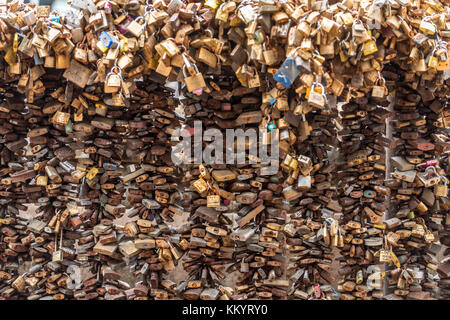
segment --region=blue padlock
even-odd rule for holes
[[[112,45],[114,41],[112,37],[105,31],[102,31],[100,34],[99,38],[103,46],[109,49]]]
[[[285,88],[289,88],[295,80],[299,74],[300,72],[297,67],[295,61],[292,57],[287,57],[277,72],[274,76],[274,80],[278,82],[284,86]]]

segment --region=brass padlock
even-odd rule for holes
[[[275,50],[273,49],[267,49],[265,45],[265,43],[263,43],[263,55],[265,64],[269,65],[270,66],[275,65],[278,61],[277,54]]]
[[[141,16],[131,21],[127,26],[127,30],[137,38],[139,38],[143,32],[146,24],[145,19]],[[141,19],[143,22],[143,24],[138,23]]]
[[[306,156],[302,155],[298,157],[298,164],[302,175],[307,176],[309,175],[313,168],[311,158],[310,158]]]
[[[434,35],[436,32],[436,26],[431,20],[429,16],[427,16],[422,19],[422,20],[419,27],[420,31],[430,35]]]
[[[207,198],[207,207],[220,207],[220,196],[218,195],[208,195]]]
[[[387,89],[385,86],[385,81],[383,77],[379,78],[375,84],[372,88],[372,94],[371,92],[372,97],[379,98],[384,98],[387,94]],[[379,83],[380,82],[382,83]]]
[[[74,51],[74,59],[84,64],[88,64],[89,63],[88,58],[88,52],[87,45],[83,43],[78,43]]]
[[[60,242],[58,250],[57,249],[57,238],[56,236],[55,243],[55,247],[54,251],[52,255],[52,262],[62,262],[63,260],[63,253],[61,249],[62,245],[62,239],[63,233],[61,230]]]
[[[197,192],[201,194],[207,191],[208,189],[208,185],[206,181],[203,179],[201,178],[197,180],[193,183],[193,185],[197,191]]]
[[[201,73],[200,74],[196,65],[194,65],[195,71],[195,73],[188,77],[186,73],[186,64],[183,68],[184,80],[186,84],[188,91],[199,95],[203,92],[203,88],[207,87],[203,77]]]
[[[442,197],[447,197],[448,193],[447,178],[443,176],[442,175],[440,181],[436,184],[434,186],[434,192],[435,196]],[[441,184],[442,180],[445,183]]]
[[[122,83],[121,69],[116,66],[111,69],[111,71],[107,74],[106,79],[104,86],[104,92],[107,93],[114,93],[118,92],[120,87],[121,87]],[[114,70],[118,70],[117,74],[116,72],[115,74]]]

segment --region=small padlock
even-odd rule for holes
[[[376,43],[374,39],[372,39],[364,43],[363,48],[363,52],[364,56],[372,54],[378,51],[378,49]]]
[[[121,88],[122,82],[121,70],[118,66],[114,66],[111,70],[106,77],[106,80],[104,86],[104,92],[107,93],[115,93],[119,91],[119,88]],[[114,70],[118,70],[117,74],[116,72],[115,74]]]
[[[137,38],[139,38],[143,32],[146,24],[145,20],[141,15],[134,20],[131,21],[127,26],[127,30]],[[142,20],[143,22],[143,24],[139,24],[138,21],[139,21]]]
[[[426,188],[430,187],[436,184],[441,180],[441,176],[438,175],[435,166],[431,166],[426,168],[425,172],[421,172],[417,174],[418,179],[423,183]]]
[[[318,107],[316,108],[322,109],[324,108],[326,103],[327,98],[326,100],[325,90],[322,84],[317,82],[314,82],[311,87],[308,98],[308,103],[313,106]],[[321,93],[318,93],[314,90],[317,85],[321,88]]]
[[[115,37],[111,36],[108,32],[104,31],[103,31],[100,33],[99,40],[102,46],[103,47],[107,49],[101,49],[101,51],[105,52],[110,48],[115,48],[119,45],[119,41],[117,37]]]
[[[218,195],[208,195],[207,198],[207,207],[220,207],[220,196]]]
[[[56,236],[55,243],[55,250],[52,255],[52,262],[62,262],[63,260],[63,253],[61,249],[62,245],[62,239],[63,233],[61,230],[60,242],[58,250],[56,250],[57,248],[57,238]],[[56,231],[56,228],[55,229]]]
[[[201,194],[207,191],[208,190],[208,186],[206,181],[203,179],[201,178],[193,182],[193,184],[192,184],[198,193]]]
[[[188,91],[193,93],[197,95],[201,95],[203,90],[206,86],[203,76],[201,73],[200,74],[196,65],[193,65],[195,70],[194,74],[188,77],[186,73],[186,65],[184,65],[183,70],[184,78]]]
[[[447,178],[443,176],[442,175],[440,181],[436,184],[434,186],[434,195],[440,197],[447,197],[448,193],[448,191]],[[442,180],[445,183],[441,184]]]
[[[88,64],[88,55],[87,44],[86,46],[83,42],[78,44],[77,45],[74,51],[74,59],[84,64]]]
[[[421,22],[419,28],[419,30],[425,33],[430,35],[434,35],[436,32],[436,25],[432,22],[430,21],[430,17],[428,16],[426,17],[424,17]]]
[[[298,76],[300,72],[296,65],[295,60],[291,57],[287,57],[274,76],[274,80],[282,84],[285,88],[289,88]]]
[[[265,64],[271,66],[277,63],[278,62],[277,53],[274,49],[266,49],[265,43],[263,43],[263,55]]]
[[[385,81],[383,77],[379,77],[377,81],[373,87],[372,88],[372,94],[371,92],[372,97],[377,98],[384,98],[387,94],[387,89],[385,85]]]

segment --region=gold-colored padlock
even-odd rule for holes
[[[143,17],[139,17],[136,19],[131,21],[127,26],[127,30],[137,38],[139,38],[143,32],[144,30],[145,21]],[[144,24],[141,24],[137,22],[141,20],[144,21]]]
[[[372,88],[372,94],[371,92],[372,97],[379,98],[384,98],[387,94],[387,89],[385,85],[385,81],[383,77],[379,78],[375,84]]]
[[[194,93],[199,93],[206,87],[206,83],[205,82],[202,74],[198,72],[198,68],[194,65],[195,71],[195,73],[190,76],[187,76],[186,71],[186,64],[184,68],[183,66],[183,72],[185,77],[184,80],[186,84],[188,91]]]
[[[419,30],[425,33],[430,35],[434,35],[436,32],[436,25],[432,22],[430,20],[430,16],[429,18],[428,16],[423,19],[422,20],[419,27]]]
[[[193,183],[194,188],[196,189],[199,194],[201,194],[207,191],[208,189],[208,185],[206,181],[203,179],[201,178],[197,180]]]
[[[447,178],[442,176],[441,177],[440,182],[434,185],[434,195],[440,197],[447,197],[448,193]],[[445,183],[441,184],[442,180]]]
[[[372,39],[364,43],[363,48],[363,52],[364,56],[372,54],[378,51],[378,49],[375,40]]]
[[[106,77],[106,80],[104,86],[104,92],[107,93],[114,93],[118,92],[122,84],[121,69],[116,66],[111,69],[111,70]],[[118,70],[117,74],[116,72],[115,74],[114,70]]]

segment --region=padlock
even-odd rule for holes
[[[442,178],[438,175],[434,166],[431,166],[426,168],[425,172],[421,172],[417,174],[417,177],[427,188],[437,184],[441,179]]]
[[[438,183],[434,185],[434,195],[440,197],[447,197],[448,194],[447,179],[446,177],[441,176],[441,178]],[[443,180],[444,184],[440,184]]]
[[[320,109],[326,108],[325,107],[327,101],[324,88],[323,85],[317,82],[314,82],[309,92],[308,101],[309,104]],[[317,93],[315,89],[316,86],[320,87],[321,91],[321,93]]]
[[[118,92],[122,85],[122,81],[121,70],[119,67],[116,66],[111,69],[111,71],[107,74],[106,79],[104,86],[104,92],[107,93],[114,93]],[[117,73],[113,71],[117,70]]]
[[[387,94],[387,89],[385,86],[385,82],[384,78],[379,78],[375,84],[372,88],[372,97],[377,98],[384,98]]]
[[[274,80],[282,84],[285,88],[289,88],[295,80],[299,74],[300,72],[297,67],[295,63],[295,61],[292,57],[288,57],[283,63],[274,76]]]
[[[208,186],[205,180],[201,179],[197,180],[192,185],[196,188],[197,192],[201,194],[207,191],[208,190]]]
[[[426,16],[428,17],[424,17],[421,22],[419,27],[420,31],[430,35],[434,35],[436,32],[436,25],[432,22],[430,21],[430,17]]]
[[[363,44],[363,52],[364,56],[366,56],[374,53],[378,51],[378,48],[374,39],[371,39]]]
[[[220,196],[218,195],[208,195],[207,198],[207,207],[219,207],[220,205]]]
[[[140,16],[133,20],[126,26],[127,30],[137,38],[139,38],[142,34],[146,25],[146,23],[144,17]],[[143,20],[143,24],[140,24],[139,21]]]
[[[55,243],[55,250],[52,255],[52,262],[62,262],[63,260],[63,253],[61,249],[62,243],[62,237],[63,233],[61,232],[59,248],[57,251],[56,247],[57,249],[57,238],[56,236]],[[56,228],[55,229],[56,231]]]
[[[190,92],[200,95],[203,90],[206,86],[203,76],[200,72],[199,74],[198,68],[194,65],[195,73],[190,75],[191,76],[187,76],[186,71],[186,66],[183,67],[184,80],[186,84],[187,90]]]
[[[263,52],[262,52],[265,64],[271,66],[277,63],[278,61],[277,54],[275,50],[273,49],[267,49],[265,45],[265,43],[263,43]]]
[[[87,47],[85,44],[81,43],[78,43],[74,51],[74,59],[84,64],[86,64],[89,62],[88,59],[88,52]]]
[[[118,39],[112,36],[107,32],[106,31],[102,31],[99,37],[100,49],[102,52],[106,52],[108,49],[113,48],[113,49],[119,45]]]

